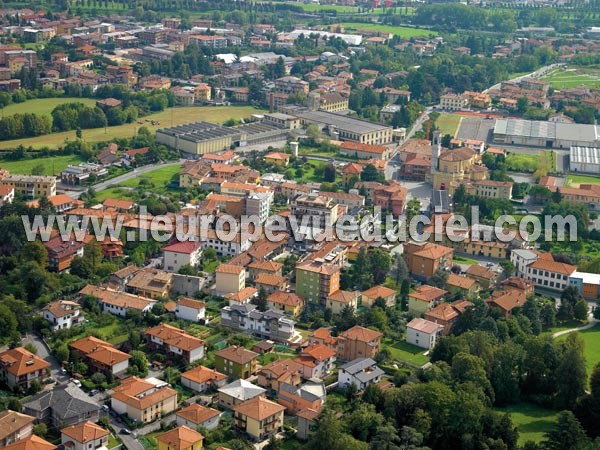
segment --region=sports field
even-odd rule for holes
[[[144,126],[151,130],[198,121],[207,121],[215,123],[222,123],[231,118],[238,119],[249,118],[253,114],[263,111],[250,106],[232,106],[208,107],[180,107],[170,108],[164,111],[141,118],[137,122],[111,127],[82,130],[83,139],[90,142],[99,142],[106,141],[116,138],[134,137],[140,127]],[[73,130],[66,132],[54,133],[42,136],[0,142],[0,149],[8,149],[15,148],[20,145],[27,147],[31,146],[36,150],[44,147],[55,148],[62,144],[67,140],[76,140],[76,132]],[[158,125],[152,125],[151,120],[157,121]]]
[[[17,113],[34,113],[42,115],[49,115],[56,106],[65,103],[77,102],[85,104],[87,106],[94,106],[96,99],[70,97],[64,98],[53,98],[35,99],[29,100],[23,103],[14,103],[9,105],[4,108],[2,114],[5,116],[11,115]]]
[[[399,37],[406,38],[424,36],[435,35],[439,34],[437,32],[427,29],[397,26],[382,24],[351,22],[344,22],[345,29],[346,33],[355,32],[358,30],[366,30],[393,34]]]
[[[600,87],[600,70],[592,68],[578,68],[560,67],[543,76],[542,79],[551,83],[554,89],[561,89],[579,87],[577,86],[585,85],[591,88],[595,88]]]

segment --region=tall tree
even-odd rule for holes
[[[566,340],[561,347],[560,362],[557,369],[556,378],[557,390],[556,403],[559,408],[572,409],[578,398],[585,392],[586,380],[586,366],[584,354],[584,343],[580,336],[576,333],[569,333]]]
[[[562,411],[559,416],[555,426],[545,434],[546,438],[544,442],[544,448],[550,450],[584,450],[589,448],[589,440],[580,424],[571,411]]]

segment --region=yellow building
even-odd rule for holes
[[[341,290],[337,290],[337,291],[329,295],[326,300],[326,307],[330,309],[335,314],[340,314],[346,307],[350,307],[352,310],[357,310],[360,293],[358,292],[347,291]]]
[[[450,195],[453,195],[455,189],[464,181],[479,181],[487,179],[488,173],[488,169],[484,166],[478,164],[478,156],[474,149],[468,148],[460,148],[455,150],[448,150],[442,153],[436,158],[432,158],[432,164],[435,168],[433,174],[433,188],[436,190],[444,189],[448,190]]]
[[[257,441],[261,441],[267,438],[271,435],[280,432],[283,428],[284,411],[285,407],[260,396],[258,396],[240,404],[234,408],[234,423],[237,428],[246,433],[253,439]]]
[[[264,158],[265,163],[269,164],[273,164],[279,167],[287,167],[290,159],[290,155],[285,153],[279,152],[272,152],[265,155]]]
[[[395,303],[396,290],[391,289],[384,286],[374,286],[372,288],[362,292],[362,305],[365,306],[372,307],[376,300],[382,298],[385,302],[386,306],[393,306]]]
[[[41,197],[47,197],[56,196],[56,191],[57,181],[56,177],[50,176],[18,175],[8,175],[0,180],[0,185],[10,186],[13,187],[16,192],[20,192],[26,199],[30,200]]]
[[[181,426],[156,436],[156,440],[158,444],[158,450],[199,450],[203,448],[203,442],[204,436],[198,432],[182,424]]]
[[[277,290],[267,297],[267,301],[269,309],[281,311],[294,317],[299,316],[303,308],[304,304],[303,299],[294,293],[286,292]]]
[[[222,296],[227,294],[240,292],[245,286],[245,269],[241,266],[229,264],[222,264],[217,267],[215,272],[216,276],[216,294]]]
[[[408,305],[409,313],[413,315],[419,316],[433,308],[443,298],[447,291],[428,285],[421,285],[415,289],[415,291],[410,293],[408,297]]]

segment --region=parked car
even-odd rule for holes
[[[89,392],[89,396],[93,396],[97,394],[99,392],[98,389],[93,389]]]
[[[120,431],[120,434],[129,435],[131,434],[131,431],[130,430],[126,428],[122,428]]]

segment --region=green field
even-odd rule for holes
[[[497,412],[507,413],[511,416],[513,423],[518,427],[519,435],[518,444],[521,445],[528,441],[539,442],[544,439],[544,433],[552,428],[557,419],[558,412],[540,407],[530,403],[520,403],[501,408],[496,408]]]
[[[96,193],[96,198],[98,202],[102,203],[108,198],[112,198],[129,200],[133,200],[136,195],[134,190],[122,188],[116,186],[112,187],[103,190]]]
[[[561,67],[550,72],[542,77],[542,79],[551,83],[554,89],[574,88],[583,85],[594,88],[600,87],[600,71],[596,69],[586,68],[575,68]]]
[[[346,33],[350,32],[354,32],[358,30],[366,30],[393,34],[399,37],[406,38],[425,36],[433,35],[437,35],[437,32],[427,29],[423,29],[390,25],[369,23],[351,22],[344,22],[345,29]]]
[[[70,164],[78,164],[81,162],[81,158],[77,155],[57,155],[59,156],[54,156],[15,161],[4,161],[0,160],[0,168],[7,169],[10,173],[19,174],[31,174],[33,168],[40,165],[44,167],[43,175],[58,175]]]
[[[541,151],[540,154],[509,153],[506,158],[506,165],[508,170],[524,172],[535,172],[540,166],[540,156],[542,153],[546,160],[545,164],[548,172],[554,172],[556,168],[556,157],[554,152],[550,151]]]
[[[596,184],[600,184],[600,177],[589,176],[581,175],[576,175],[570,174],[566,179],[565,184],[565,188],[570,186],[574,187],[578,187],[580,183]]]
[[[406,362],[410,364],[421,366],[429,362],[429,357],[423,354],[427,351],[422,348],[409,344],[403,341],[398,342],[394,342],[389,339],[383,339],[383,343],[382,347],[389,349],[394,360]]]
[[[180,107],[170,108],[164,111],[141,118],[138,122],[111,127],[90,129],[83,130],[83,139],[90,142],[101,142],[110,140],[114,138],[125,138],[134,136],[139,128],[144,126],[151,130],[198,121],[209,121],[215,123],[222,123],[231,118],[238,119],[248,118],[252,114],[263,111],[250,106],[233,106],[209,107]],[[0,149],[11,149],[21,145],[27,147],[31,146],[36,150],[44,147],[55,148],[62,144],[67,140],[76,140],[76,132],[73,130],[66,132],[54,133],[42,136],[0,142]],[[158,121],[158,125],[151,125],[151,120]]]
[[[171,183],[179,172],[181,167],[180,165],[174,165],[160,168],[144,173],[138,177],[127,180],[119,184],[119,186],[123,186],[135,188],[139,186],[140,180],[144,179],[148,180],[157,187],[165,186]]]
[[[578,332],[585,344],[584,352],[586,360],[586,368],[589,377],[595,365],[600,362],[600,325],[597,324],[592,328]],[[558,340],[566,339],[567,335],[564,335],[557,338]]]
[[[11,115],[17,113],[34,113],[42,115],[49,115],[56,106],[65,103],[77,102],[85,104],[87,106],[95,106],[96,99],[69,97],[65,98],[46,98],[29,100],[23,103],[14,103],[3,108],[2,114],[5,116]]]
[[[442,136],[448,134],[454,137],[456,133],[462,116],[460,114],[442,113],[438,118],[435,123],[436,126],[439,130]]]

